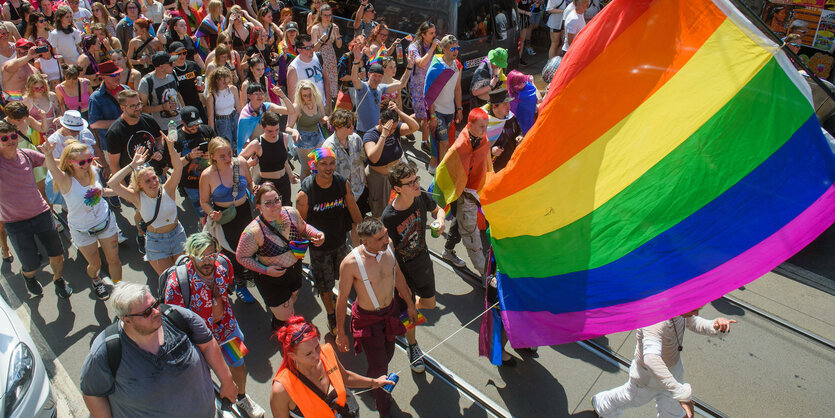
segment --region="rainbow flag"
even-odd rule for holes
[[[448,82],[455,75],[455,71],[447,67],[444,62],[442,54],[435,54],[427,71],[424,86],[424,100],[427,108],[432,105]],[[455,63],[460,71],[462,68],[460,61],[456,60]]]
[[[248,349],[239,337],[235,336],[220,345],[222,354],[227,364],[233,364],[244,358],[244,356],[248,354]]]
[[[387,55],[387,48],[383,44],[378,50],[374,56],[369,60],[369,64],[377,62],[381,62],[382,58]]]
[[[289,247],[292,253],[301,261],[305,256],[305,254],[310,244],[310,240],[294,240],[289,242]]]
[[[7,101],[8,102],[17,101],[21,101],[23,98],[23,92],[21,91],[5,91],[5,97]]]
[[[480,195],[497,261],[502,316],[513,347],[561,344],[650,325],[699,307],[767,273],[808,244],[835,221],[835,160],[814,113],[810,90],[782,50],[749,21],[727,0],[614,0],[579,33],[553,79],[539,117],[505,169],[488,180]]]

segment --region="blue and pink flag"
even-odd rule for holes
[[[698,308],[764,275],[813,241],[835,221],[835,157],[816,118],[810,88],[778,45],[760,31],[728,0],[614,0],[577,35],[552,81],[537,120],[504,169],[490,178],[480,194],[498,266],[498,286],[505,327],[513,347],[561,344],[646,326]]]
[[[424,86],[424,100],[427,108],[433,104],[441,92],[454,75],[455,71],[445,65],[442,54],[435,54],[427,71]],[[455,64],[460,71],[462,67],[460,62],[456,59]]]

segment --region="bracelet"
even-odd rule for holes
[[[456,107],[457,112],[458,111],[462,111],[463,109],[463,107]]]

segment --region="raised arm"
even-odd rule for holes
[[[51,174],[55,183],[58,187],[61,193],[65,194],[70,191],[72,184],[72,180],[71,176],[60,169],[53,155],[54,145],[48,140],[36,147],[44,154],[44,164]]]
[[[113,174],[107,183],[109,188],[111,188],[115,194],[129,202],[137,208],[140,204],[140,200],[134,190],[129,188],[124,185],[124,178],[134,171],[135,167],[139,167],[147,160],[149,152],[144,146],[141,146],[136,149],[133,159],[130,163]]]
[[[177,188],[181,179],[184,165],[179,153],[176,150],[174,144],[177,138],[169,138],[168,135],[163,135],[169,154],[172,166],[172,173],[168,178],[163,186],[167,194],[171,197],[176,200],[177,194]]]
[[[388,90],[399,90],[407,85],[412,73],[414,66],[414,62],[411,57],[407,57],[407,66],[405,70],[400,79],[396,82],[388,85]]]

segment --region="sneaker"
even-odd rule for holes
[[[429,144],[427,141],[423,141],[421,144],[421,150],[427,154],[427,155],[431,155],[431,149]]]
[[[56,280],[52,283],[55,285],[55,292],[58,297],[66,299],[73,293],[73,289],[69,286],[63,278]]]
[[[530,56],[534,56],[536,55],[536,51],[531,47],[529,45],[526,49],[527,54],[532,55]]]
[[[110,291],[106,285],[101,275],[92,281],[92,289],[95,294],[96,298],[103,301],[109,299],[110,295]]]
[[[240,411],[244,412],[248,416],[254,418],[261,418],[265,416],[265,412],[264,409],[251,399],[248,395],[244,395],[244,397],[236,401],[236,405]]]
[[[144,255],[146,254],[145,245],[145,237],[142,235],[137,234],[136,239],[136,241],[139,253]]]
[[[425,371],[425,367],[423,359],[423,354],[420,348],[417,343],[416,344],[408,346],[408,350],[410,366],[411,370],[416,373],[422,373]]]
[[[128,239],[122,232],[120,229],[118,232],[118,243],[121,244],[127,241]]]
[[[256,303],[253,296],[246,287],[242,286],[238,286],[235,292],[238,298],[245,303],[250,304]]]
[[[442,257],[456,267],[462,268],[466,267],[466,262],[462,259],[457,256],[454,250],[445,249],[444,253],[443,253]]]
[[[25,284],[28,292],[35,296],[43,296],[43,290],[41,285],[34,276],[30,278],[25,276],[24,277]]]
[[[592,409],[596,417],[600,417],[600,415],[597,411],[596,404],[596,395],[594,395],[590,398],[590,402],[592,406]]]

